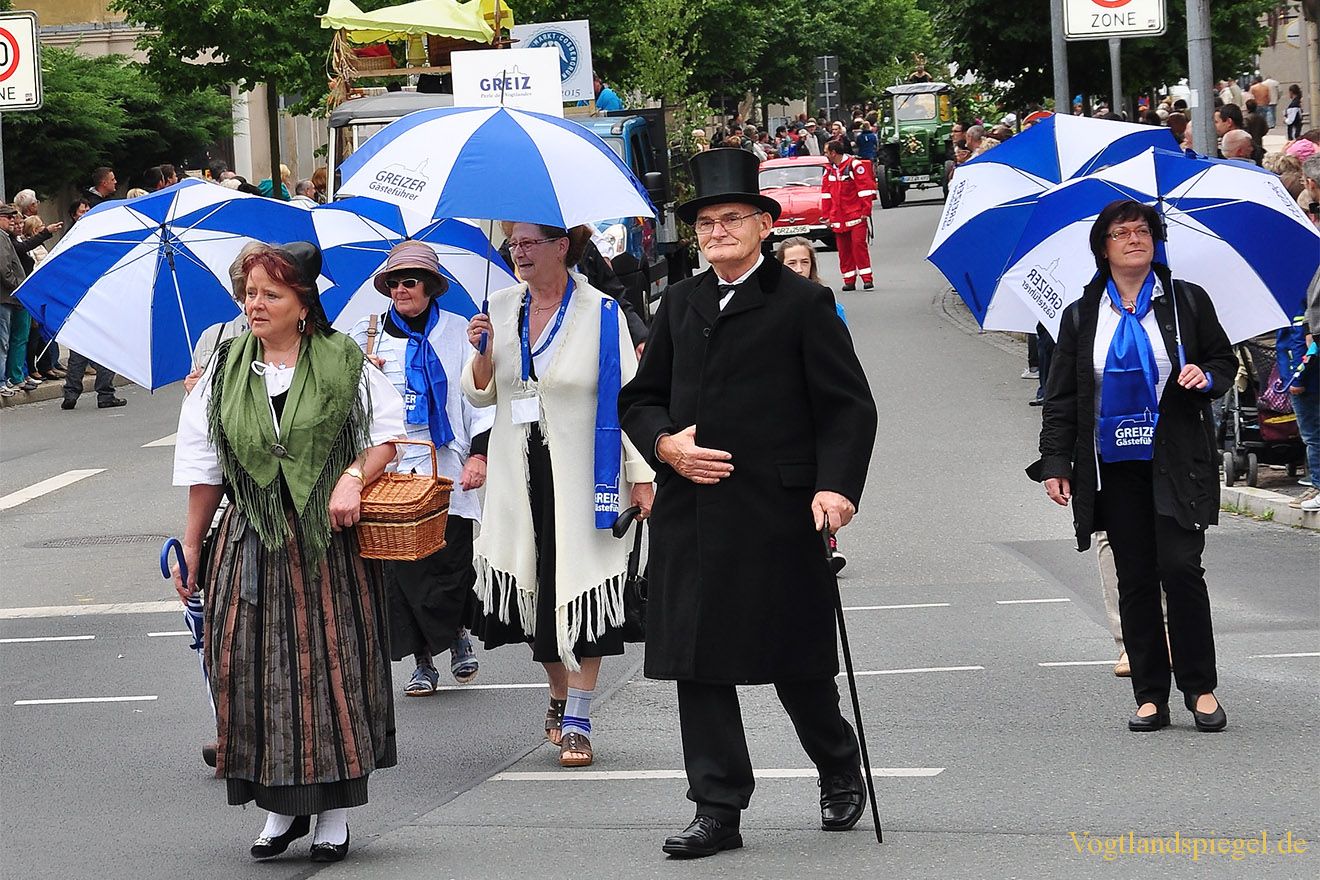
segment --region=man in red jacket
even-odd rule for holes
[[[826,155],[830,162],[824,173],[822,188],[822,210],[834,233],[845,291],[854,291],[859,273],[865,290],[874,288],[868,244],[869,222],[877,187],[871,163],[852,156],[846,143],[836,140],[826,144]]]

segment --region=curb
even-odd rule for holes
[[[62,399],[63,395],[64,380],[42,382],[37,389],[30,391],[19,391],[14,397],[0,397],[0,409],[7,408],[44,401]],[[94,375],[86,375],[83,381],[83,393],[95,396],[94,385]],[[114,388],[133,384],[130,380],[116,373],[113,383]]]
[[[1320,511],[1305,511],[1290,506],[1292,496],[1264,489],[1247,487],[1227,487],[1220,485],[1221,509],[1244,513],[1258,517],[1268,516],[1272,522],[1290,526],[1320,531]]]

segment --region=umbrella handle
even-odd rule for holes
[[[171,575],[169,564],[170,550],[174,551],[180,574],[185,584],[188,580],[188,570],[181,542],[176,538],[171,537],[165,541],[160,554],[160,566],[163,577],[169,579]]]
[[[479,343],[477,350],[479,355],[485,355],[488,343],[488,334],[483,331],[480,336]],[[480,312],[483,314],[488,314],[489,308],[489,303],[488,298],[483,300]],[[489,275],[489,260],[487,266],[487,275]],[[489,285],[489,280],[487,280],[487,288]]]

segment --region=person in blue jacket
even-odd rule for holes
[[[1315,328],[1308,329],[1303,316],[1298,316],[1291,325],[1278,331],[1276,343],[1278,374],[1290,393],[1299,431],[1306,448],[1307,475],[1310,485],[1306,492],[1292,502],[1290,506],[1308,511],[1320,511],[1320,370],[1312,343],[1308,344],[1308,334],[1313,333]],[[1309,350],[1311,357],[1302,366]]]
[[[596,97],[596,108],[602,113],[621,110],[625,109],[625,105],[616,92],[605,85],[598,75],[593,75],[593,86]]]

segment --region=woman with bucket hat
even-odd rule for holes
[[[418,561],[385,563],[392,651],[395,661],[412,655],[417,666],[403,693],[416,698],[435,694],[440,679],[433,658],[448,648],[451,674],[462,685],[474,680],[479,666],[466,625],[474,613],[472,548],[475,524],[481,520],[481,503],[477,493],[486,480],[486,451],[494,410],[472,406],[462,395],[458,380],[468,352],[465,319],[439,307],[448,286],[433,248],[423,242],[405,241],[395,245],[373,280],[374,287],[392,302],[384,312],[361,318],[349,333],[404,399],[407,439],[434,443],[439,473],[453,482],[444,548]],[[422,446],[405,446],[399,471],[430,472],[430,455]]]

